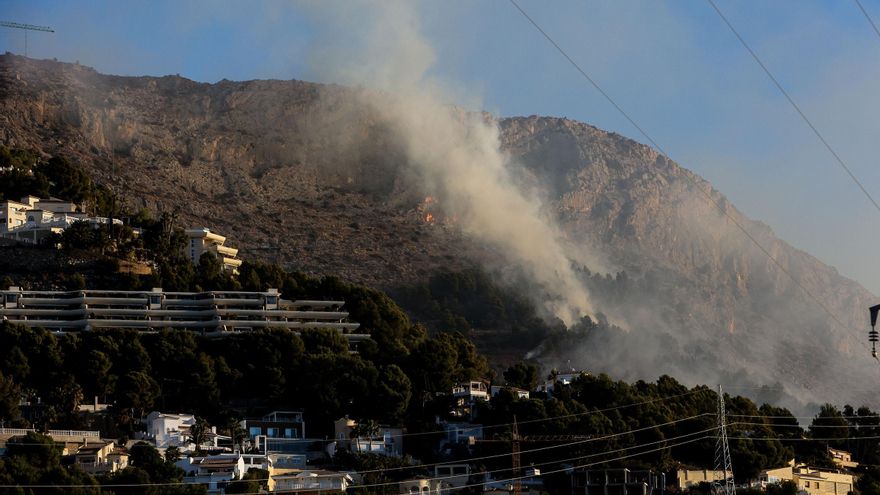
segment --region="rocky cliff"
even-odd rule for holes
[[[496,269],[494,252],[458,230],[455,217],[445,216],[410,177],[401,143],[370,105],[361,105],[365,91],[296,81],[265,81],[198,83],[179,77],[114,77],[83,66],[4,55],[0,59],[0,142],[73,158],[136,207],[177,212],[182,224],[204,225],[226,234],[246,258],[269,258],[308,272],[329,273],[387,288],[418,281],[437,269],[483,264]],[[502,149],[524,166],[522,173],[558,218],[569,243],[582,249],[577,264],[586,268],[594,305],[623,330],[620,334],[587,336],[579,346],[546,357],[633,379],[670,373],[694,382],[736,384],[781,384],[786,394],[799,400],[870,401],[877,366],[862,345],[866,308],[875,297],[818,260],[778,239],[768,226],[746,218],[706,181],[636,141],[567,119],[545,117],[487,118],[499,128]],[[733,224],[738,221],[782,266],[781,270]],[[698,190],[704,189],[725,210],[724,214]],[[833,320],[819,305],[825,305],[844,325]]]

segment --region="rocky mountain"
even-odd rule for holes
[[[483,265],[493,272],[506,269],[495,251],[460,229],[454,216],[443,214],[443,198],[431,197],[413,178],[404,147],[392,129],[364,98],[394,98],[357,89],[295,81],[263,81],[199,83],[179,77],[122,77],[103,75],[77,64],[32,60],[7,54],[0,58],[0,143],[70,157],[125,198],[131,207],[176,212],[182,225],[204,225],[227,235],[245,258],[269,258],[308,272],[334,274],[391,290],[424,279],[437,270]],[[862,344],[866,310],[875,296],[818,260],[777,238],[768,226],[745,217],[707,182],[642,144],[573,120],[548,117],[485,118],[498,128],[501,148],[523,166],[519,176],[543,198],[575,250],[595,308],[619,330],[585,332],[575,345],[534,350],[552,366],[571,364],[628,378],[651,378],[666,372],[688,381],[748,387],[736,393],[785,396],[791,402],[829,401],[873,404],[876,367]],[[757,247],[735,224],[740,224],[767,252]],[[762,385],[778,385],[769,389],[748,391]]]

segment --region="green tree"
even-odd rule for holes
[[[179,459],[181,454],[179,448],[173,445],[165,449],[164,458],[167,463],[174,463]]]
[[[255,468],[250,468],[241,479],[230,483],[226,487],[225,492],[231,494],[254,494],[259,493],[267,488],[267,481],[269,478],[269,471]]]
[[[507,369],[503,374],[504,378],[508,385],[521,388],[528,390],[532,390],[537,386],[538,380],[538,368],[534,364],[522,362],[518,362]]]
[[[0,420],[8,425],[11,422],[19,418],[19,404],[21,397],[21,392],[18,386],[14,383],[12,379],[7,377],[0,373]]]
[[[142,371],[132,371],[121,377],[116,391],[116,402],[115,407],[118,413],[122,414],[126,412],[130,412],[132,416],[128,417],[127,423],[129,424],[135,419],[142,417],[147,409],[152,408],[161,391],[159,384],[147,373]]]

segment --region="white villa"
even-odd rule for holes
[[[108,224],[112,221],[104,217],[95,217],[89,216],[79,207],[74,203],[56,198],[41,199],[35,196],[27,196],[18,201],[9,200],[0,202],[0,237],[30,243],[37,243],[45,237],[53,233],[59,233],[77,222],[86,221],[93,225]],[[122,224],[122,220],[112,219],[113,224]]]
[[[356,436],[352,433],[358,428],[358,422],[346,416],[334,422],[336,446],[353,452],[374,454],[386,456],[401,457],[403,453],[403,430],[399,428],[380,425],[373,435]]]
[[[157,448],[164,449],[172,446],[187,450],[192,444],[189,440],[191,427],[197,422],[193,414],[175,414],[153,411],[142,420],[146,427],[145,439],[154,443]],[[200,447],[205,448],[216,448],[218,436],[215,427],[211,427],[211,431],[206,442]]]

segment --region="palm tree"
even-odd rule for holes
[[[244,441],[249,438],[247,433],[238,421],[232,420],[228,427],[229,435],[231,438],[234,447],[238,447],[239,452],[244,452]]]
[[[371,439],[379,435],[380,430],[380,426],[378,422],[374,420],[365,420],[357,423],[352,430],[350,435],[355,439],[356,447],[356,452],[360,452],[360,438],[363,437]]]
[[[195,444],[195,452],[197,456],[202,453],[201,446],[209,440],[210,426],[209,424],[205,419],[197,417],[195,423],[190,428],[190,433],[187,442]]]

